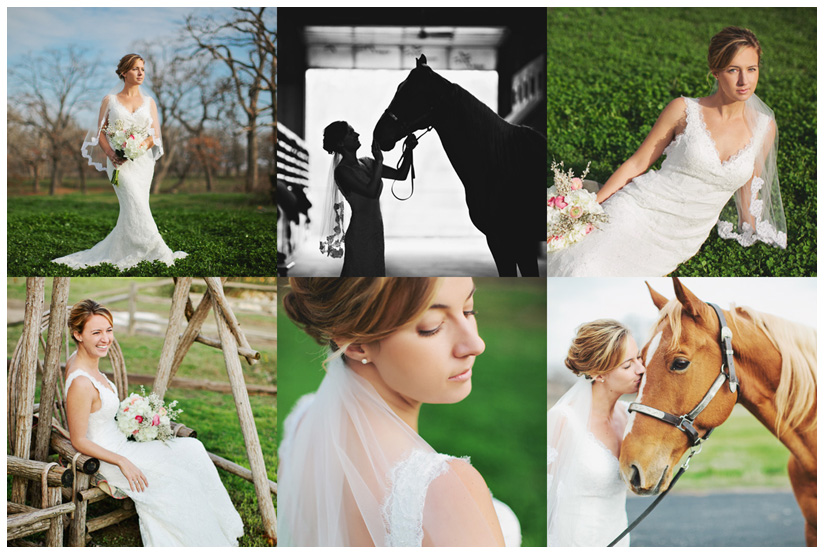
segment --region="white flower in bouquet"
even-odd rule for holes
[[[141,145],[149,136],[149,131],[148,124],[142,125],[127,125],[123,119],[119,119],[109,123],[104,130],[110,145],[118,157],[132,161],[136,160],[149,149]],[[119,170],[117,167],[113,173],[111,183],[116,186],[119,185]]]
[[[547,246],[548,252],[561,250],[580,241],[588,234],[597,228],[597,223],[608,222],[608,217],[596,199],[596,195],[583,188],[583,179],[589,171],[589,162],[581,177],[574,177],[572,168],[565,172],[563,163],[552,162],[551,168],[554,173],[554,184],[548,189],[547,236]]]

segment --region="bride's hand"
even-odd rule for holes
[[[418,141],[414,134],[409,134],[405,140],[404,145],[407,152],[411,151],[418,145]]]
[[[132,491],[143,492],[148,486],[148,481],[143,473],[130,461],[124,457],[118,465],[121,471],[128,481]]]
[[[379,146],[377,142],[374,141],[371,146],[373,157],[377,163],[383,163],[383,152]]]

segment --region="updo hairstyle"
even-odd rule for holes
[[[330,154],[339,152],[339,145],[343,140],[348,130],[349,126],[347,122],[343,121],[335,121],[327,126],[324,130],[323,145],[323,149]]]
[[[711,74],[724,69],[731,63],[731,61],[742,48],[753,47],[756,51],[760,64],[761,62],[761,47],[757,38],[753,32],[745,28],[731,26],[723,29],[712,38],[708,50],[708,66]]]
[[[116,69],[116,73],[120,79],[125,81],[123,74],[131,69],[135,65],[137,61],[145,61],[140,55],[132,53],[133,54],[128,54],[121,58]]]
[[[361,277],[357,278],[289,278],[291,289],[284,297],[283,302],[286,313],[291,320],[321,345],[328,345],[333,352],[331,359],[341,354],[351,343],[371,343],[385,338],[423,314],[430,305],[440,283],[440,278]],[[341,343],[337,345],[333,338],[337,338]]]
[[[606,374],[617,367],[622,361],[630,332],[623,324],[611,319],[601,319],[581,325],[578,329],[570,348],[564,364],[577,375],[584,375],[588,379],[593,379],[598,376]]]
[[[86,323],[92,316],[99,315],[105,317],[112,326],[113,324],[113,318],[109,310],[95,301],[90,299],[86,299],[75,304],[71,310],[68,323],[72,340],[77,344],[78,342],[74,334],[81,335]]]

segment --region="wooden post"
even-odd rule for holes
[[[82,547],[86,545],[86,522],[88,503],[79,496],[73,500],[76,507],[73,515],[69,522],[68,535],[68,546],[73,547]],[[78,472],[77,477],[77,492],[86,491],[90,485],[91,476],[87,474]]]
[[[240,325],[229,305],[224,293],[222,284],[220,278],[210,277],[203,277],[211,293],[212,298],[214,299],[215,311],[222,313],[226,323],[238,344],[246,349],[252,350],[245,336],[241,330]],[[253,365],[258,362],[253,358],[246,357],[249,364]]]
[[[34,459],[41,461],[46,461],[49,451],[52,416],[54,412],[54,402],[58,387],[60,368],[60,354],[62,343],[62,336],[67,324],[67,304],[69,292],[70,278],[66,277],[55,277],[53,283],[49,327],[44,359],[44,365],[40,397],[40,421],[43,425],[37,427]]]
[[[25,459],[30,459],[33,419],[33,411],[36,377],[36,370],[39,359],[38,354],[38,341],[41,316],[43,311],[45,278],[29,277],[27,281],[27,291],[25,309],[23,336],[23,345],[17,383],[16,393],[18,401],[16,405],[15,426],[14,456]],[[27,482],[24,478],[13,477],[11,502],[25,504],[27,488]]]
[[[174,377],[190,347],[198,336],[201,328],[210,311],[212,305],[210,292],[207,290],[204,294],[198,307],[191,315],[187,326],[181,338],[174,356],[170,373],[170,380]]]
[[[109,350],[108,356],[112,367],[113,381],[116,387],[119,400],[123,401],[128,394],[128,375],[126,370],[125,361],[119,343],[115,339]]]
[[[50,522],[50,526],[46,534],[46,547],[63,547],[63,516],[59,515],[52,518]],[[48,487],[46,505],[43,509],[58,506],[62,504],[62,493],[60,487]]]
[[[182,331],[185,307],[192,281],[192,277],[182,277],[176,279],[167,331],[158,364],[158,369],[153,388],[154,393],[163,399],[170,378],[173,359],[179,340]]]
[[[129,336],[134,335],[135,323],[136,312],[137,292],[137,284],[134,282],[130,282],[129,299],[129,309],[128,332],[127,330]]]
[[[218,305],[216,290],[212,288],[213,309],[224,356],[228,376],[232,386],[233,394],[250,465],[265,534],[275,544],[277,536],[276,516],[272,500],[261,447],[247,392],[244,381],[242,368],[237,353],[238,346]],[[219,279],[216,287],[221,288]]]

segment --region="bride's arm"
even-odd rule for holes
[[[72,445],[78,451],[84,454],[114,465],[118,466],[134,490],[143,491],[148,485],[148,481],[141,471],[125,457],[104,448],[86,437],[89,417],[92,411],[93,401],[98,394],[94,386],[86,378],[78,378],[70,385],[66,400],[68,425]]]
[[[108,108],[109,98],[107,95],[102,102],[98,119],[99,125],[99,133],[98,137],[99,141],[99,146],[116,167],[123,161],[118,159],[114,150],[111,146],[105,133],[105,129],[108,124]]]
[[[386,165],[383,166],[382,175],[387,178],[404,181],[407,177],[412,163],[412,154],[413,150],[418,144],[417,140],[413,134],[410,134],[405,140],[405,147],[401,165],[398,169],[386,166]]]
[[[643,173],[661,156],[665,149],[673,140],[679,127],[685,116],[686,108],[684,99],[679,98],[670,102],[662,112],[647,137],[637,151],[623,164],[612,175],[597,194],[597,200],[600,204],[636,177]]]
[[[151,134],[142,142],[142,146],[148,150],[152,148],[153,146],[162,144],[161,139],[161,135],[157,107],[153,99],[149,97],[150,112],[152,120],[151,130]]]

